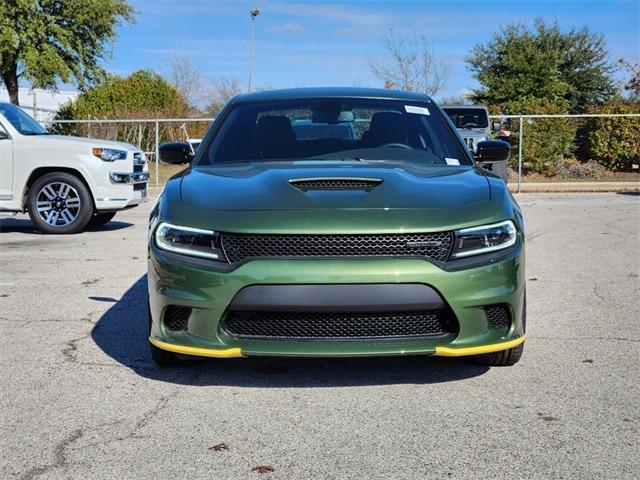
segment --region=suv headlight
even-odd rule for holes
[[[517,235],[517,231],[514,224],[510,219],[499,223],[469,228],[460,229],[454,231],[454,247],[450,258],[458,258],[481,254],[504,249],[516,244]]]
[[[167,223],[161,223],[157,228],[155,232],[155,240],[156,244],[160,249],[180,254],[220,261],[225,261],[225,257],[221,249],[220,235],[213,231],[174,225]]]
[[[127,156],[127,152],[125,151],[108,148],[93,148],[92,152],[94,156],[98,157],[104,161],[112,162],[118,160],[124,160]]]

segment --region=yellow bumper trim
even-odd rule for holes
[[[463,356],[476,355],[496,352],[509,349],[521,344],[525,341],[526,334],[516,339],[505,342],[474,347],[453,348],[449,347],[441,347],[437,346],[434,355],[437,356],[456,357]]]
[[[149,342],[160,349],[184,355],[190,355],[203,357],[224,358],[232,358],[243,357],[242,353],[240,348],[216,349],[203,348],[178,345],[164,342],[150,336]]]

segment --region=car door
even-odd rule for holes
[[[3,124],[0,116],[0,201],[5,200],[11,200],[13,196],[13,142]]]

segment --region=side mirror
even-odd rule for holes
[[[190,144],[185,142],[168,142],[170,143],[165,143],[159,146],[159,156],[161,162],[169,164],[181,164],[190,163],[193,158],[192,150]]]
[[[510,147],[509,143],[499,140],[492,141],[485,141],[477,143],[477,150],[475,154],[476,163],[491,163],[499,161],[505,161],[509,159],[510,151]]]
[[[498,121],[496,122],[492,122],[492,131],[496,132],[500,131],[502,124],[502,123]]]

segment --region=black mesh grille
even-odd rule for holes
[[[188,320],[191,313],[191,309],[190,308],[171,305],[165,308],[164,317],[164,324],[166,328],[173,331],[186,330],[188,324]]]
[[[433,233],[358,235],[284,235],[223,233],[222,239],[223,248],[230,262],[234,263],[249,257],[340,257],[393,256],[423,257],[438,261],[446,261],[452,244],[452,232]]]
[[[382,180],[374,179],[335,178],[327,178],[323,179],[315,179],[293,180],[289,181],[291,185],[303,191],[314,190],[370,190],[382,183]]]
[[[133,190],[135,191],[139,191],[144,190],[147,188],[147,184],[146,182],[144,183],[137,183],[133,185]]]
[[[422,337],[443,336],[457,331],[457,324],[450,311],[440,311],[416,312],[288,312],[229,311],[223,320],[222,327],[228,335],[238,338],[278,338],[301,339],[380,339],[406,337]]]
[[[507,305],[501,304],[497,304],[495,305],[489,305],[484,307],[485,313],[490,326],[493,328],[506,328],[510,326],[511,322],[511,317],[509,309]]]

